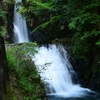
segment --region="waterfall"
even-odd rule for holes
[[[17,11],[15,11],[21,7],[17,5],[16,7],[16,3],[18,2],[21,2],[21,0],[16,0],[14,8],[14,24],[13,22],[14,28],[14,42],[17,43],[28,42],[29,41],[28,36],[27,26],[26,23],[25,18],[18,14],[20,13]]]
[[[46,91],[47,95],[58,95],[64,97],[80,97],[88,95],[89,92],[93,93],[93,91],[90,91],[92,90],[86,88],[82,88],[79,84],[74,84],[72,80],[72,73],[75,73],[75,71],[74,71],[72,66],[68,59],[68,54],[64,48],[62,47],[64,46],[58,45],[60,46],[53,45],[49,45],[49,48],[47,48],[43,46],[39,48],[37,48],[38,52],[39,53],[35,55],[35,58],[33,58],[33,61],[35,61],[35,64],[37,67],[38,72],[40,73],[41,79],[45,84]]]

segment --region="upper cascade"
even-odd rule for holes
[[[17,10],[21,7],[20,6],[16,6],[17,1],[18,2],[21,2],[21,0],[16,0],[14,8],[14,24],[13,22],[14,28],[14,39],[13,39],[15,43],[18,43],[29,42],[28,34],[26,22],[25,18],[20,15],[18,11],[15,10]]]

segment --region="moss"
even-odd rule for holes
[[[7,95],[4,95],[3,93],[3,100],[15,100],[13,94],[11,90],[10,82],[7,82]]]
[[[44,96],[42,89],[40,85],[40,77],[41,76],[37,75],[37,72],[36,67],[30,56],[27,55],[27,56],[24,54],[29,53],[30,53],[31,56],[31,51],[32,53],[33,57],[36,52],[37,54],[36,48],[35,50],[36,43],[30,43],[26,44],[16,45],[13,46],[13,44],[7,51],[7,60],[9,71],[10,76],[11,86],[13,92],[14,98],[14,100],[16,100],[16,97],[19,100],[31,100],[29,99],[36,100],[33,98],[41,97],[42,95]],[[32,44],[31,46],[29,45]],[[34,49],[33,47],[34,45]]]
[[[90,80],[91,79],[91,75],[90,70],[86,70],[84,76],[84,77],[86,80]]]

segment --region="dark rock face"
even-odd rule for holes
[[[40,30],[38,30],[34,32],[30,32],[30,41],[34,41],[39,42],[43,39],[44,35]]]
[[[5,36],[5,40],[10,43],[13,43],[13,10],[11,9],[14,9],[14,3],[10,3],[12,4],[8,3],[7,6],[7,15],[6,13],[7,21],[7,32]]]
[[[93,61],[91,62],[92,64],[91,68],[92,74],[89,86],[91,89],[96,90],[100,92],[100,51],[99,50],[95,50],[97,51],[93,52]]]
[[[93,89],[91,90],[95,90],[99,92],[100,92],[100,72],[96,74],[98,75],[96,77],[92,77],[89,83],[89,88]]]

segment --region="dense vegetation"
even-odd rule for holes
[[[0,36],[4,36],[5,32],[6,32],[5,29],[6,31],[5,26],[5,21],[3,20],[6,20],[6,15],[5,17],[6,13],[6,12],[3,7],[3,3],[4,2],[0,1]]]
[[[56,38],[59,38],[59,35],[64,31],[62,31],[64,28],[65,32],[64,34],[65,38],[66,38],[70,31],[71,30],[73,31],[69,34],[72,34],[72,38],[74,41],[75,42],[73,51],[76,55],[77,53],[78,58],[82,58],[85,54],[86,53],[92,50],[93,51],[97,50],[100,46],[100,23],[99,25],[100,17],[100,4],[99,0],[90,0],[92,1],[86,0],[81,1],[79,0],[42,0],[23,0],[23,3],[20,9],[19,13],[26,16],[26,19],[29,20],[31,15],[33,15],[33,17],[36,17],[38,21],[38,25],[35,27],[34,31],[38,29],[44,30],[42,29],[44,29],[48,31],[48,36],[55,36],[55,32],[56,34]]]
[[[32,62],[32,58],[30,57],[34,57],[34,54],[38,52],[35,50],[35,46],[38,44],[34,43],[24,43],[24,44],[13,46],[12,48],[8,49],[6,55],[7,55],[7,59],[9,71],[10,76],[14,78],[16,77],[17,82],[14,81],[16,83],[11,83],[14,84],[18,83],[17,84],[17,85],[13,87],[12,85],[12,90],[13,88],[12,92],[16,90],[16,89],[20,89],[20,92],[22,96],[19,98],[22,100],[30,100],[28,99],[35,100],[40,100],[37,97],[41,96],[42,93],[40,92],[43,91],[41,87],[40,86],[40,78],[38,74],[37,76],[37,71],[33,61]],[[18,99],[15,94],[15,98],[14,96],[13,100],[17,100]]]
[[[22,3],[18,2],[16,5],[16,6],[21,4],[21,7],[17,11],[19,10],[19,13],[26,17],[27,23],[31,24],[30,20],[33,19],[34,23],[34,27],[33,25],[32,30],[34,33],[36,30],[40,30],[45,33],[45,37],[42,39],[46,41],[46,42],[51,41],[56,38],[60,39],[61,38],[70,38],[71,41],[73,45],[73,53],[77,55],[77,58],[82,58],[87,57],[88,59],[88,63],[90,67],[93,66],[93,69],[90,70],[95,70],[96,67],[96,69],[95,73],[100,70],[100,64],[98,64],[100,57],[99,50],[100,52],[100,4],[99,0],[53,0],[22,0]],[[7,58],[8,62],[9,70],[14,71],[18,74],[18,77],[20,81],[19,83],[21,88],[24,88],[24,93],[28,92],[28,93],[32,94],[33,92],[30,87],[27,86],[27,82],[33,89],[32,82],[33,81],[30,81],[28,77],[32,76],[33,74],[28,72],[27,70],[27,66],[24,68],[22,68],[22,67],[18,69],[17,66],[25,64],[26,64],[26,60],[22,60],[18,61],[17,62],[18,65],[16,65],[16,58],[18,58],[17,56],[13,56],[11,55],[12,51],[22,51],[18,49],[21,49],[18,47],[10,49],[7,53]],[[0,36],[2,36],[4,37],[7,31],[7,19],[8,7],[10,3],[12,3],[13,0],[1,0],[0,3]],[[25,79],[27,73],[27,80],[31,83],[28,83]],[[31,65],[28,70],[32,69]],[[88,69],[87,72],[88,74],[89,70],[91,69]],[[89,75],[85,74],[86,77]],[[23,73],[23,75],[25,76],[21,77]],[[20,53],[18,52],[19,54],[20,55],[21,52]],[[20,59],[20,57],[19,55],[19,59]],[[27,94],[28,96],[30,95],[28,94]],[[93,63],[94,60],[94,65]]]
[[[19,13],[25,16],[28,22],[33,18],[37,21],[35,24],[35,30],[33,27],[33,31],[40,30],[44,31],[45,35],[46,33],[46,38],[44,39],[50,39],[61,38],[59,37],[65,38],[69,36],[70,35],[74,42],[74,46],[73,51],[76,55],[77,53],[78,58],[82,58],[84,55],[90,51],[94,52],[96,50],[100,48],[100,23],[99,25],[100,17],[100,4],[99,0],[90,0],[92,1],[85,0],[81,1],[77,0],[46,0],[22,0],[22,5],[19,1],[17,4],[21,4],[21,9],[20,7]],[[11,0],[10,1],[6,0],[7,1],[2,1],[2,3],[0,3],[0,34],[3,35],[6,33],[6,29],[7,29],[5,25],[7,22],[6,18],[7,8],[7,3],[11,2]]]

